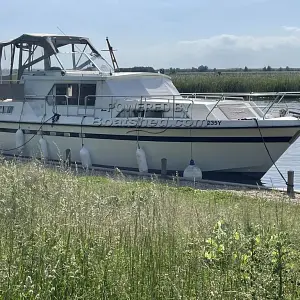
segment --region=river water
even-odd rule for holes
[[[276,165],[287,181],[287,172],[292,169],[295,173],[294,181],[295,189],[300,191],[300,137],[293,145],[290,146],[290,147],[281,157],[276,163]],[[275,166],[272,167],[265,175],[261,180],[264,185],[269,187],[282,188],[286,188],[286,184],[280,175]],[[291,102],[287,103],[290,109],[294,109],[300,111],[300,102]],[[257,102],[258,105],[267,105],[267,103]],[[280,108],[275,107],[274,112]],[[286,105],[282,104],[282,108],[286,107]]]
[[[287,171],[292,169],[295,173],[294,181],[295,189],[300,191],[300,137],[283,155],[276,163],[276,165],[287,181]],[[274,165],[265,175],[262,179],[262,183],[266,186],[278,188],[286,188],[285,182],[280,175]]]

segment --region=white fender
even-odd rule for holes
[[[83,146],[82,147],[80,151],[81,162],[83,167],[88,168],[92,166],[90,154],[87,148]]]
[[[202,178],[202,173],[201,169],[197,166],[195,164],[194,160],[191,160],[189,165],[188,165],[184,171],[183,176],[183,177],[191,179],[196,179],[201,180]]]
[[[138,147],[136,151],[137,165],[138,163],[139,172],[142,173],[148,173],[148,167],[146,158],[146,154],[145,154],[144,150]]]
[[[23,133],[22,129],[18,129],[16,133],[16,149],[17,147],[16,151],[19,152],[21,152],[23,150],[25,141],[24,133]]]
[[[46,160],[48,159],[48,147],[47,142],[42,136],[39,141],[39,143],[41,148],[42,154],[42,158]]]

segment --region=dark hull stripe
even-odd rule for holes
[[[163,136],[139,136],[138,139],[140,141],[166,142],[200,142],[221,143],[261,143],[262,141],[261,137],[185,137]],[[138,136],[114,135],[89,134],[84,134],[86,138],[106,139],[117,140],[125,140],[136,141]],[[288,143],[292,137],[284,136],[282,137],[268,137],[264,138],[265,142],[274,143]]]
[[[179,126],[177,127],[169,127],[167,128],[163,126],[162,127],[144,126],[144,125],[137,128],[143,129],[162,130],[169,129],[167,130],[178,129],[190,129],[197,130],[195,129],[208,130],[212,130],[245,129],[257,129],[257,124],[253,122],[253,126],[249,127],[248,125],[246,126],[229,127],[223,126],[218,126],[196,127],[190,127],[192,128]],[[96,123],[92,125],[83,124],[85,125],[77,124],[55,123],[55,125],[60,126],[67,127],[65,126],[73,127],[77,127],[90,128],[88,127],[97,128],[122,128],[135,129],[138,127],[136,126],[124,126],[106,125],[102,125],[100,126]],[[300,131],[300,124],[298,125],[289,125],[271,126],[265,125],[259,127],[265,129],[288,128],[299,128]],[[15,122],[2,120],[0,123],[11,124],[37,125],[41,125],[41,122]],[[51,121],[48,122],[43,125],[51,125]],[[227,121],[222,121],[225,122]]]
[[[139,136],[138,139],[140,141],[163,142],[187,142],[226,143],[261,143],[263,142],[261,137],[228,137],[224,136],[212,137],[194,137],[182,136],[178,137],[174,136],[165,136],[154,135],[150,136]],[[83,133],[83,138],[91,139],[110,140],[136,141],[138,136],[134,135],[123,135],[105,134]],[[42,131],[42,135],[46,135],[77,138],[81,137],[81,133],[68,132],[46,131]],[[265,142],[270,143],[288,143],[292,140],[293,136],[275,136],[273,137],[264,137]],[[0,132],[15,133],[17,129],[4,128],[0,128]],[[24,134],[37,134],[37,130],[24,130]]]

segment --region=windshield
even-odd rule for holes
[[[64,53],[60,52],[60,53],[51,56],[50,61],[50,70],[57,69],[69,70],[78,71],[98,71],[102,73],[110,73],[113,71],[110,65],[100,56],[94,53],[89,54],[84,52],[74,52]]]

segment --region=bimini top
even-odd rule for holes
[[[99,53],[91,43],[88,38],[76,36],[71,36],[51,34],[24,34],[19,37],[9,41],[4,42],[0,42],[0,49],[8,45],[14,45],[18,47],[26,45],[34,45],[39,46],[43,48],[50,54],[58,53],[59,52],[58,48],[66,45],[73,44],[87,44],[95,54],[101,57],[100,53]]]

